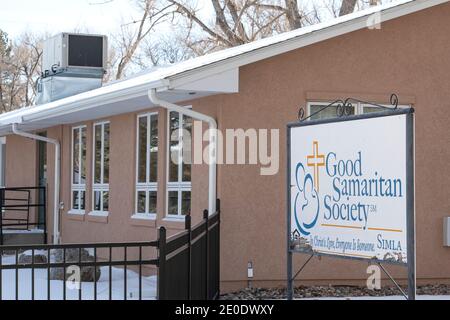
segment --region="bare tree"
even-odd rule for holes
[[[341,16],[346,15],[353,12],[355,9],[357,2],[357,0],[343,0],[340,9],[339,15]]]
[[[140,65],[144,68],[160,66],[173,64],[190,58],[194,57],[194,53],[190,49],[183,45],[183,39],[177,37],[177,35],[170,36],[166,35],[156,38],[150,39],[146,42],[145,47],[143,50],[143,57],[140,61]],[[149,58],[151,65],[149,65],[147,61]]]
[[[9,47],[9,43],[8,36],[5,32],[0,29],[0,57],[3,57],[7,52]]]
[[[140,19],[127,25],[138,25],[137,30],[132,30],[126,25],[122,26],[122,31],[118,39],[118,48],[117,50],[119,55],[117,64],[117,68],[115,78],[120,79],[123,77],[125,69],[135,57],[140,45],[147,36],[154,30],[156,26],[164,21],[164,18],[171,14],[171,12],[167,10],[173,5],[163,3],[162,7],[157,0],[137,0],[138,5],[142,11],[142,15]]]
[[[5,49],[4,44],[0,44],[0,72],[1,76],[0,87],[0,107],[2,112],[10,111],[16,108],[33,105],[36,94],[36,82],[39,77],[41,70],[41,58],[42,54],[41,37],[36,36],[29,33],[25,33],[19,37]]]
[[[186,44],[197,54],[203,54],[209,51],[236,46],[279,33],[296,29],[318,22],[321,18],[314,5],[309,11],[300,7],[297,0],[210,0],[215,20],[213,25],[209,24],[203,20],[197,9],[182,0],[166,0],[176,6],[176,12],[185,18],[187,27]],[[358,0],[342,0],[340,6],[339,15],[344,15],[354,11]],[[203,32],[203,36],[194,36],[192,31],[195,27]]]
[[[22,84],[24,92],[23,105],[28,106],[32,105],[36,96],[36,83],[41,73],[43,48],[42,50],[42,38],[29,33],[25,33],[18,39],[16,44],[13,49],[15,68],[19,69],[22,79]]]
[[[176,62],[192,56],[198,56],[209,52],[240,45],[287,31],[296,29],[319,22],[327,18],[322,15],[317,1],[279,0],[209,0],[202,4],[209,3],[211,10],[210,14],[205,14],[205,9],[200,9],[198,0],[135,0],[141,13],[140,17],[136,20],[123,25],[120,35],[116,36],[115,59],[111,65],[115,67],[115,79],[124,78],[125,70],[134,67],[141,69],[152,66]],[[345,15],[379,0],[322,0],[324,7],[330,11],[332,17]],[[170,36],[162,36],[155,31],[160,23],[171,24]]]
[[[0,30],[0,106],[3,112],[8,99],[7,96],[7,89],[8,83],[9,71],[7,67],[6,62],[9,57],[10,53],[10,47],[9,43],[8,36],[4,31]]]

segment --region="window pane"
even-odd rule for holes
[[[100,211],[101,209],[101,192],[99,191],[95,191],[94,194],[94,210],[96,211]]]
[[[371,113],[383,111],[383,109],[379,107],[371,106],[367,106],[363,107],[363,112],[364,114],[369,113]]]
[[[5,180],[6,156],[6,142],[5,144],[1,144],[1,161],[2,165],[0,169],[1,171],[1,177],[0,184],[1,186],[5,186]],[[44,148],[44,153],[46,149],[47,148]]]
[[[152,115],[151,118],[151,124],[150,129],[151,127],[150,138],[150,182],[157,182],[157,170],[158,142],[158,116],[156,115]]]
[[[157,192],[155,191],[150,191],[149,194],[149,208],[148,213],[156,213],[157,211]]]
[[[170,112],[170,129],[169,133],[170,137],[170,148],[169,171],[169,182],[179,182],[178,175],[178,169],[180,145],[179,140],[179,124],[180,118],[178,112]]]
[[[79,208],[79,192],[77,191],[73,191],[72,200],[72,208],[76,210],[80,209]]]
[[[192,118],[188,117],[183,117],[183,127],[185,131],[183,131],[183,163],[182,180],[185,181],[191,181],[191,169],[192,157],[191,153],[192,145]],[[187,133],[189,133],[189,136],[186,136]]]
[[[104,162],[103,167],[104,165],[103,172],[104,176],[103,179],[103,183],[108,185],[109,181],[109,166],[110,146],[110,125],[111,124],[107,123],[105,124],[104,125]]]
[[[168,194],[168,214],[171,215],[178,215],[178,191],[169,191]]]
[[[81,162],[80,166],[81,174],[81,179],[80,183],[83,184],[87,183],[86,182],[86,129],[85,127],[81,129]]]
[[[83,191],[81,191],[79,192],[80,196],[80,210],[85,210],[85,192]]]
[[[138,182],[145,183],[146,181],[146,170],[147,154],[146,150],[147,146],[147,117],[140,117],[139,119],[138,148]]]
[[[94,144],[95,149],[94,153],[95,157],[94,162],[94,183],[101,183],[101,144],[102,146],[101,138],[101,134],[102,134],[101,130],[102,126],[97,124],[94,128],[95,146]]]
[[[137,196],[137,213],[145,213],[146,211],[146,192],[144,191],[138,191]]]
[[[73,143],[72,141],[73,147],[72,153],[73,155],[73,184],[78,184],[80,183],[79,178],[79,131],[80,130],[77,129],[73,130]]]
[[[103,194],[103,211],[109,211],[109,193],[108,191],[104,191]]]
[[[181,214],[184,215],[189,215],[191,212],[191,192],[189,191],[182,191],[182,208]]]
[[[310,115],[312,115],[311,120],[333,118],[337,117],[337,107],[333,106],[323,110],[322,109],[327,105],[311,105],[310,108]],[[355,108],[353,107],[350,109],[352,110],[350,114],[354,115],[355,113]],[[313,114],[317,112],[320,110],[322,110],[320,113],[314,115],[313,116]]]

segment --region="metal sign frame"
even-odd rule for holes
[[[414,118],[414,108],[403,109],[393,108],[384,108],[389,110],[375,113],[360,115],[347,115],[345,110],[349,107],[348,99],[344,102],[341,100],[336,100],[343,103],[336,106],[342,110],[337,118],[303,121],[288,124],[287,129],[287,242],[287,294],[288,300],[293,300],[293,284],[296,277],[306,266],[314,256],[323,256],[342,259],[358,260],[378,264],[386,274],[394,283],[404,296],[411,300],[415,300],[416,296],[416,257],[415,234],[415,187],[414,182],[415,168],[414,159],[415,155]],[[398,261],[394,261],[345,256],[312,251],[308,252],[293,248],[291,244],[291,233],[292,235],[291,223],[291,129],[300,127],[331,123],[351,121],[375,118],[388,117],[397,115],[406,115],[406,191],[407,256],[407,260],[406,264]],[[387,264],[406,266],[408,275],[408,294],[404,293],[403,291],[382,265]],[[293,253],[309,254],[310,258],[305,262],[297,273],[293,276]],[[305,113],[299,113],[302,119]],[[332,107],[333,103],[326,107]]]

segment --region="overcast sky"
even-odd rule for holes
[[[28,29],[37,32],[47,32],[54,34],[65,31],[71,31],[75,30],[86,31],[93,33],[108,34],[119,28],[121,24],[133,21],[134,18],[138,17],[132,0],[115,0],[108,2],[110,0],[0,0],[0,29],[8,33],[11,39]],[[95,3],[105,3],[100,5]]]

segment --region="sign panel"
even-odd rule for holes
[[[413,138],[412,113],[403,111],[394,113],[351,117],[344,119],[310,121],[289,125],[289,155],[290,248],[295,251],[324,254],[363,259],[374,259],[385,262],[407,264],[408,226],[413,225],[408,223],[409,213],[413,212],[411,204],[414,190],[411,175],[413,163]]]

